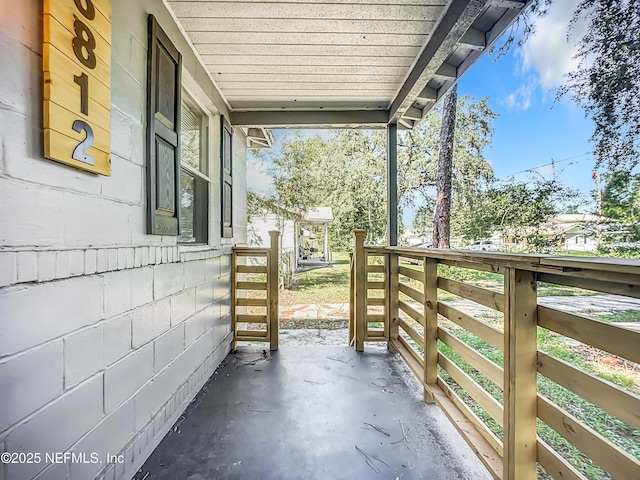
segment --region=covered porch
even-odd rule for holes
[[[552,285],[612,296],[636,309],[640,291],[640,263],[636,260],[562,257],[395,247],[365,247],[365,231],[356,231],[351,270],[350,330],[343,340],[351,346],[279,347],[278,290],[271,287],[277,276],[276,231],[270,249],[235,248],[233,308],[234,341],[239,343],[145,465],[138,480],[148,473],[154,478],[298,478],[430,478],[573,479],[638,478],[640,461],[633,445],[640,431],[638,383],[630,385],[548,347],[547,337],[563,338],[625,371],[640,364],[640,332],[626,324],[610,323],[578,308],[572,309],[539,300],[538,289]],[[489,272],[498,284],[484,287],[471,279],[473,272]],[[265,343],[264,349],[244,345],[244,341]],[[264,266],[245,261],[252,257],[264,259]],[[250,291],[267,292],[262,296],[245,295]],[[247,314],[243,307],[263,310]]]
[[[232,124],[252,134],[274,128],[384,128],[387,132],[387,247],[364,247],[364,232],[356,232],[351,278],[350,345],[331,353],[319,347],[303,350],[279,349],[277,238],[270,248],[235,247],[232,262],[233,349],[244,341],[269,343],[265,351],[279,351],[268,358],[231,355],[193,405],[145,466],[156,476],[166,471],[198,478],[219,475],[225,478],[370,478],[378,474],[390,478],[496,478],[531,480],[543,471],[548,477],[577,480],[592,478],[638,478],[640,462],[633,451],[615,443],[564,406],[544,394],[540,377],[606,412],[635,432],[640,428],[640,398],[636,392],[580,369],[538,348],[538,333],[567,336],[589,348],[602,350],[634,365],[640,362],[638,333],[582,315],[558,310],[538,304],[537,289],[540,282],[639,298],[640,266],[637,261],[555,259],[550,257],[397,248],[397,130],[414,126],[518,16],[528,1],[428,1],[272,2],[247,6],[243,2],[167,1],[226,100]],[[552,430],[596,468],[596,477],[584,473],[542,437],[544,430]],[[449,276],[447,268],[489,272],[500,278],[498,288],[487,288]],[[410,430],[421,441],[409,455],[397,440],[402,411],[412,418]],[[418,381],[419,394],[394,380],[398,361],[406,365]],[[489,316],[471,314],[448,303],[448,294],[492,310]],[[215,389],[223,408],[207,408],[205,399],[216,382],[224,387]],[[178,446],[179,432],[191,430],[188,447]],[[469,467],[458,453],[473,451],[477,460]],[[448,434],[453,425],[461,437]],[[458,446],[462,436],[469,448]]]

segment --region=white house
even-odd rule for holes
[[[317,207],[299,215],[297,220],[293,220],[296,216],[290,213],[287,217],[277,215],[276,213],[265,211],[260,215],[252,215],[248,225],[248,243],[253,246],[268,247],[270,242],[269,231],[280,230],[280,246],[281,252],[289,252],[293,261],[291,265],[292,270],[297,269],[303,261],[315,256],[326,261],[331,261],[331,253],[328,240],[328,226],[333,220],[333,213],[331,207]],[[308,247],[311,241],[320,245],[315,236],[306,227],[317,226],[322,227],[322,252],[311,252]],[[319,250],[315,245],[314,249]]]

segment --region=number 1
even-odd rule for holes
[[[88,116],[88,77],[86,73],[82,73],[79,77],[74,75],[74,82],[80,87],[81,95],[81,111],[83,114]]]

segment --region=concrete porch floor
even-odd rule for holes
[[[487,479],[491,477],[437,406],[424,404],[420,387],[397,355],[390,354],[383,346],[367,345],[364,354],[351,348],[333,346],[283,347],[272,355],[264,356],[262,349],[254,347],[241,347],[236,354],[229,354],[186,411],[134,478],[151,480],[256,479]]]

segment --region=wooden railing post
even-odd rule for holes
[[[399,257],[396,253],[388,252],[388,266],[386,284],[387,291],[386,296],[388,302],[387,309],[387,317],[386,322],[388,325],[388,338],[387,347],[390,352],[398,352],[394,342],[397,342],[399,334]]]
[[[366,327],[366,310],[367,312],[366,297],[367,293],[366,286],[366,266],[367,260],[364,247],[365,230],[354,230],[355,242],[355,334],[355,349],[360,352],[364,350],[364,343]]]
[[[424,257],[424,275],[423,280],[425,304],[423,309],[425,324],[424,329],[424,374],[423,381],[425,385],[430,385],[435,386],[437,383],[437,365],[438,353],[437,340],[438,318],[437,307],[438,302],[437,293],[437,268],[438,264],[437,259]],[[427,403],[436,403],[431,391],[425,386],[424,393],[424,401]]]
[[[349,302],[349,322],[348,345],[350,346],[354,344],[355,340],[355,277],[354,254],[352,251],[349,255],[349,275],[350,279]]]
[[[279,344],[279,235],[279,231],[270,231],[270,250],[268,260],[268,315],[268,326],[270,342],[270,351],[278,350]]]
[[[537,281],[535,273],[507,267],[504,278],[505,317],[504,324],[504,460],[503,479],[536,480],[537,449],[536,445],[537,389],[536,377],[537,369]]]
[[[237,302],[236,298],[237,294],[236,284],[237,280],[237,274],[236,270],[237,256],[235,250],[232,250],[231,259],[231,306],[230,304],[231,312],[232,326],[233,338],[231,344],[231,350],[235,351],[237,347],[237,342],[236,338],[238,329],[237,326],[237,308],[236,304]]]

